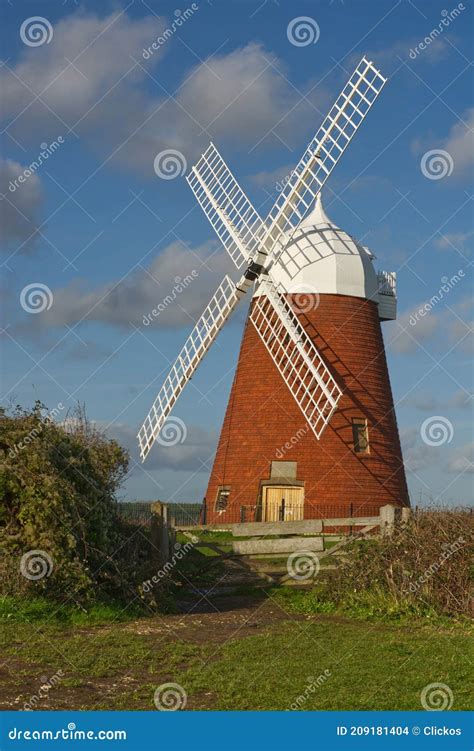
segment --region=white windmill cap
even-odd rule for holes
[[[319,192],[313,208],[293,233],[289,235],[286,246],[281,255],[281,262],[276,264],[272,270],[273,275],[290,292],[304,287],[308,292],[312,288],[320,294],[340,294],[372,299],[377,295],[378,286],[376,272],[372,264],[373,254],[346,232],[340,228],[326,215]],[[257,286],[256,295],[260,294]]]
[[[303,221],[300,226],[300,228],[308,226],[317,226],[322,225],[335,226],[331,220],[328,217],[323,207],[322,201],[321,192],[318,192],[314,207],[308,215]]]

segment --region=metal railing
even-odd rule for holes
[[[396,272],[381,271],[377,273],[378,286],[378,290],[379,294],[392,296],[396,296]]]

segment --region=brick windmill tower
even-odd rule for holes
[[[240,299],[254,286],[253,297],[241,347],[239,359],[206,496],[206,521],[263,521],[371,514],[386,503],[408,505],[409,501],[380,322],[396,318],[395,274],[375,271],[371,252],[331,222],[322,208],[321,188],[386,82],[370,61],[362,59],[315,135],[266,220],[261,220],[212,142],[186,179],[237,268],[247,267],[236,284],[226,276],[188,338],[163,385],[138,435],[143,461],[161,431],[177,399]]]

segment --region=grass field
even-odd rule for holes
[[[19,609],[16,602],[3,600],[0,688],[0,708],[20,708],[36,694],[44,681],[60,671],[61,677],[40,699],[35,708],[144,709],[154,710],[153,697],[156,687],[167,682],[178,683],[187,694],[187,709],[237,709],[282,710],[297,706],[304,710],[421,709],[420,693],[430,683],[446,683],[454,694],[453,710],[468,709],[472,701],[468,687],[473,684],[472,666],[473,648],[468,629],[460,624],[439,621],[436,625],[411,619],[410,624],[357,620],[334,615],[304,615],[298,594],[275,599],[270,591],[269,596],[215,599],[211,612],[146,617],[124,621],[130,615],[112,607],[98,608],[86,615],[64,607],[54,618],[51,606],[33,602]]]

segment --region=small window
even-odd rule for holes
[[[367,420],[363,418],[352,418],[352,427],[354,451],[359,454],[369,454],[369,441]]]
[[[230,486],[222,486],[218,488],[215,506],[215,510],[219,512],[225,511],[227,509],[229,496],[230,492]]]

